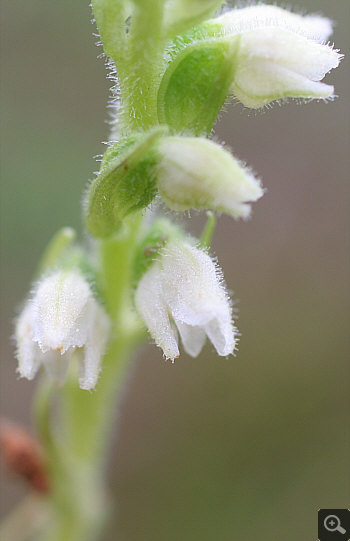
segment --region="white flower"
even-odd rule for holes
[[[274,6],[261,5],[239,10],[231,10],[212,22],[221,26],[221,34],[241,37],[234,80],[231,91],[246,107],[259,108],[276,100],[289,97],[300,98],[331,98],[334,94],[334,87],[320,82],[329,71],[337,67],[341,59],[341,55],[331,47],[321,43],[332,33],[332,23],[327,19],[316,16],[303,17]]]
[[[37,285],[32,298],[27,302],[17,321],[15,336],[17,343],[18,372],[23,377],[33,379],[42,363],[51,377],[61,383],[65,381],[69,363],[72,354],[76,349],[80,354],[80,388],[89,390],[95,387],[98,377],[102,356],[105,350],[109,332],[109,320],[103,309],[94,298],[90,286],[80,272],[73,270],[68,271],[60,270],[42,279]]]
[[[259,182],[249,170],[218,144],[203,138],[197,138],[174,136],[161,139],[158,148],[161,158],[157,168],[157,183],[160,194],[165,202],[172,210],[181,211],[192,208],[201,209],[210,209],[225,212],[236,217],[249,217],[251,207],[248,202],[255,201],[263,195],[263,190]]]
[[[182,241],[170,241],[162,252],[159,260],[154,263],[141,279],[136,290],[135,300],[136,308],[147,326],[151,335],[159,347],[163,349],[165,356],[173,360],[179,356],[177,330],[180,335],[186,352],[194,357],[199,354],[204,344],[207,335],[220,355],[225,356],[233,353],[235,346],[235,330],[232,319],[232,312],[229,299],[226,292],[221,272],[210,257],[205,252]]]

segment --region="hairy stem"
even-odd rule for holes
[[[109,429],[116,411],[118,396],[128,368],[131,354],[137,345],[140,335],[139,323],[135,319],[131,298],[133,284],[132,265],[143,219],[141,211],[124,223],[120,231],[113,236],[100,242],[100,262],[99,285],[109,314],[113,323],[112,338],[102,366],[101,376],[95,392],[89,393],[80,389],[76,373],[70,375],[69,382],[57,393],[44,388],[36,411],[38,424],[47,453],[50,476],[52,483],[50,499],[51,506],[50,525],[43,535],[42,541],[96,541],[100,536],[107,515],[108,507],[104,484],[106,455],[110,434]],[[113,36],[113,28],[118,28],[120,43],[123,51],[122,60],[117,66],[121,89],[122,110],[119,120],[123,134],[146,129],[158,124],[157,111],[157,91],[163,56],[163,0],[151,0],[147,2],[135,0],[129,35],[125,34],[124,9],[114,9],[113,0],[94,0],[93,5],[101,36]],[[106,52],[115,59],[119,40],[109,39],[110,47]],[[55,433],[50,429],[53,424],[52,414],[55,408],[59,415]]]
[[[125,133],[136,130],[145,129],[158,124],[157,107],[157,91],[159,86],[161,69],[163,58],[164,39],[163,34],[163,0],[151,0],[147,2],[140,1],[135,7],[128,39],[128,74],[120,73],[121,99],[122,108],[120,118],[122,129]]]
[[[113,337],[104,359],[100,380],[95,391],[90,393],[80,389],[76,373],[71,374],[68,382],[60,391],[59,396],[55,389],[43,387],[39,393],[36,410],[37,423],[47,452],[50,477],[52,483],[50,499],[51,507],[50,525],[43,537],[46,541],[95,541],[100,535],[107,513],[106,496],[104,487],[106,454],[110,433],[108,429],[112,424],[116,412],[119,391],[124,382],[132,350],[137,346],[139,328],[130,311],[131,269],[138,232],[142,222],[141,216],[132,223],[126,224],[120,234],[101,243],[102,266],[100,279],[109,312],[113,320]],[[60,411],[59,427],[54,433],[51,429],[54,407]],[[118,280],[114,279],[117,270]]]

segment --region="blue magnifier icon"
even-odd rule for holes
[[[346,530],[341,526],[340,519],[335,515],[328,515],[324,520],[324,526],[328,531],[332,532],[336,532],[336,531],[342,534],[346,534]]]

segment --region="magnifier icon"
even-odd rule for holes
[[[336,532],[336,531],[342,534],[346,534],[346,531],[341,525],[339,517],[335,515],[328,515],[324,520],[324,526],[328,531],[332,532]]]

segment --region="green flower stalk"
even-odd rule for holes
[[[331,21],[318,16],[300,16],[273,6],[264,5],[224,11],[214,17],[223,4],[220,0],[92,0],[92,8],[108,63],[118,80],[117,118],[99,172],[85,193],[83,211],[86,230],[93,240],[85,245],[77,241],[74,231],[65,227],[52,240],[38,265],[36,280],[16,324],[18,375],[30,379],[41,373],[34,410],[35,420],[44,451],[50,490],[42,506],[44,517],[38,539],[49,541],[96,541],[100,539],[109,508],[104,481],[107,429],[112,423],[118,395],[136,348],[149,336],[161,348],[166,358],[174,361],[181,353],[179,337],[188,355],[198,356],[207,337],[219,355],[228,357],[236,351],[237,333],[232,318],[232,306],[220,267],[210,256],[210,243],[215,225],[214,212],[226,213],[236,218],[247,218],[251,213],[251,203],[260,199],[264,191],[258,178],[225,148],[210,138],[222,106],[233,97],[249,108],[260,108],[274,101],[289,98],[323,99],[334,97],[334,88],[321,82],[327,72],[338,66],[341,58],[338,52],[325,43],[332,30]],[[178,213],[192,209],[208,211],[208,223],[199,242],[168,217],[158,217],[163,206]]]

